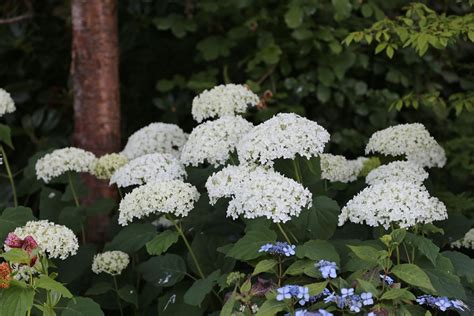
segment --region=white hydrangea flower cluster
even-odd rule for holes
[[[125,268],[129,265],[130,259],[128,254],[124,252],[120,251],[107,251],[102,253],[96,254],[93,259],[92,267],[92,271],[96,274],[105,273],[109,274],[113,276],[120,275]]]
[[[474,227],[467,232],[463,238],[452,243],[451,244],[452,247],[460,248],[464,247],[465,248],[474,249]]]
[[[211,118],[227,116],[233,116],[238,113],[245,113],[248,107],[252,107],[259,103],[259,97],[255,94],[247,87],[243,85],[231,84],[220,85],[208,90],[203,91],[202,93],[194,98],[192,104],[192,114],[194,119],[199,123],[207,118]]]
[[[119,206],[119,217],[118,221],[120,225],[125,226],[135,218],[141,218],[154,213],[170,213],[177,217],[185,217],[194,208],[194,203],[198,200],[200,195],[196,188],[190,184],[179,180],[165,181],[167,182],[149,183],[136,188],[122,199]]]
[[[209,193],[211,204],[214,204],[217,199],[221,197],[232,197],[227,210],[227,216],[235,219],[242,215],[245,218],[253,219],[259,217],[266,217],[277,223],[289,221],[292,216],[298,216],[303,208],[310,207],[312,203],[312,196],[310,192],[299,183],[282,175],[274,170],[261,167],[235,166],[230,166],[214,174],[207,180],[206,187]]]
[[[366,183],[370,185],[381,183],[385,183],[395,181],[405,181],[420,185],[428,178],[429,174],[419,165],[410,161],[394,161],[390,163],[379,167],[370,171],[366,178]]]
[[[128,163],[128,159],[124,155],[117,153],[112,153],[110,154],[106,154],[97,159],[94,163],[92,167],[92,171],[91,172],[96,178],[105,180],[106,179],[110,179],[115,172],[121,167]]]
[[[5,90],[1,88],[0,89],[0,117],[8,113],[13,113],[16,109],[14,102],[10,94]]]
[[[205,122],[194,128],[182,150],[181,157],[181,161],[186,165],[197,166],[206,161],[212,165],[217,166],[225,164],[229,158],[231,152],[235,151],[236,145],[244,135],[248,133],[253,128],[253,124],[238,116],[234,117],[229,116],[220,118],[216,120]]]
[[[122,152],[129,160],[137,158],[146,154],[159,153],[173,154],[174,156],[178,156],[182,147],[186,142],[187,138],[187,134],[178,126],[174,124],[160,123],[151,123],[132,134],[129,138],[125,147]]]
[[[423,124],[416,123],[410,124],[402,124],[394,126],[375,132],[371,137],[366,147],[366,153],[379,153],[384,155],[399,156],[405,156],[407,160],[412,161],[424,167],[443,167],[446,162],[446,156],[444,150],[429,133]]]
[[[320,154],[321,178],[333,182],[341,182],[346,183],[351,182],[356,180],[358,176],[364,165],[364,162],[368,160],[368,158],[360,157],[354,160],[348,160],[343,156],[324,153]]]
[[[33,237],[42,252],[47,253],[48,258],[59,258],[63,260],[76,254],[79,247],[77,238],[73,231],[65,226],[55,224],[46,220],[41,220],[37,221],[28,221],[25,226],[16,228],[13,233],[22,239],[28,236]]]
[[[79,148],[71,147],[58,149],[44,156],[37,161],[35,167],[37,178],[42,180],[47,183],[51,181],[52,179],[70,171],[73,172],[91,172],[93,164],[95,163],[96,158],[93,153],[84,150]]]
[[[155,153],[145,155],[132,160],[117,170],[112,176],[110,180],[110,184],[115,184],[119,187],[125,187],[135,185],[140,185],[152,182],[168,181],[177,179],[182,180],[186,175],[184,167],[180,161],[172,155],[168,154]]]
[[[326,130],[315,122],[302,117],[293,113],[281,113],[255,127],[247,134],[243,137],[237,147],[239,160],[246,162],[258,162],[264,165],[273,165],[273,160],[280,158],[294,159],[297,154],[307,158],[318,155],[323,152],[325,145],[329,140],[330,136]]]
[[[375,184],[366,188],[349,201],[343,208],[339,217],[339,226],[343,225],[348,220],[351,222],[360,224],[364,223],[370,226],[382,226],[387,230],[392,223],[402,228],[407,228],[415,225],[418,223],[429,223],[447,218],[447,210],[444,204],[435,197],[431,197],[425,187],[420,185],[404,181],[392,181],[394,182],[381,183]]]

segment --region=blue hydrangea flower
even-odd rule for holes
[[[275,243],[268,243],[263,245],[259,250],[259,252],[265,252],[274,255],[278,255],[287,256],[287,257],[295,255],[295,250],[296,246],[294,245],[290,245],[289,243],[285,242],[277,242]]]
[[[310,303],[314,303],[319,299],[322,297],[325,297],[332,294],[331,293],[327,288],[325,288],[322,293],[315,295],[310,297],[309,300]]]
[[[390,286],[393,285],[394,281],[390,276],[386,275],[380,274],[380,278],[388,285]]]
[[[352,296],[354,293],[354,289],[352,288],[342,288],[341,290],[341,294],[342,298],[347,298],[345,297]]]
[[[321,260],[315,264],[315,267],[318,268],[322,275],[324,279],[332,278],[336,278],[337,276],[337,266],[335,262],[332,262],[324,260]]]
[[[459,311],[464,311],[468,308],[466,304],[460,300],[451,300],[446,297],[437,297],[429,295],[422,295],[415,300],[421,305],[426,305],[432,308],[438,309],[444,311],[451,309],[455,309]]]
[[[295,312],[295,316],[333,316],[333,314],[323,309],[319,309],[318,311],[296,310]],[[286,314],[286,316],[290,316],[290,314]]]
[[[366,293],[361,293],[360,297],[361,297],[363,305],[365,306],[374,304],[373,297],[372,293],[368,292],[364,292]]]
[[[277,289],[277,298],[276,296],[277,301],[282,301],[286,299],[290,299],[293,298],[297,299],[300,305],[305,305],[305,303],[309,301],[310,296],[309,295],[309,288],[301,286],[295,285],[287,285],[285,286]]]
[[[373,312],[370,312],[366,315],[369,316],[375,316],[377,315]]]

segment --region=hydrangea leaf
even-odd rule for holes
[[[28,309],[32,307],[33,303],[33,299],[35,294],[34,290],[30,287],[17,286],[12,284],[9,288],[0,290],[0,315],[17,316],[22,316],[26,315]]]
[[[113,239],[110,243],[107,243],[104,249],[105,251],[112,250],[120,250],[127,253],[132,253],[140,249],[149,241],[155,236],[155,232],[156,230],[154,226],[150,224],[141,224],[135,223],[129,225],[118,233]]]
[[[152,240],[146,243],[146,247],[147,251],[150,255],[160,255],[168,250],[169,247],[178,241],[180,235],[175,231],[168,230],[156,235]]]
[[[119,289],[118,292],[119,297],[124,301],[132,304],[136,306],[138,306],[138,292],[132,285],[128,284]]]
[[[296,256],[299,258],[308,258],[315,261],[324,260],[333,261],[339,264],[340,260],[339,254],[337,252],[334,246],[328,242],[323,240],[311,240],[296,248]]]
[[[105,282],[96,282],[98,283],[94,283],[85,293],[85,295],[99,295],[104,294],[114,289],[111,283]]]
[[[412,293],[405,288],[394,288],[390,289],[382,295],[381,300],[415,300],[416,298]]]
[[[58,293],[67,298],[72,298],[73,296],[72,294],[64,285],[57,281],[45,275],[40,275],[40,276],[37,280],[36,278],[35,286],[39,288],[43,288],[44,289],[53,291]]]
[[[268,300],[264,303],[262,305],[259,309],[256,315],[257,316],[272,316],[277,315],[278,312],[286,310],[287,306],[287,302],[283,301],[278,301],[275,299],[272,299]]]
[[[227,256],[240,260],[251,260],[259,257],[263,255],[259,250],[261,246],[267,243],[274,242],[277,236],[275,232],[269,229],[261,227],[261,229],[249,231],[245,236],[235,243],[233,247],[227,252]]]
[[[11,232],[17,227],[22,226],[26,224],[26,222],[31,221],[36,219],[33,214],[30,208],[20,206],[15,208],[6,208],[0,217],[0,240],[4,241],[9,232]]]
[[[394,275],[403,281],[411,285],[427,290],[431,292],[436,292],[435,288],[434,288],[429,276],[418,266],[414,264],[400,264],[393,267],[391,271]]]
[[[211,292],[218,279],[220,275],[220,269],[212,273],[204,279],[200,279],[194,282],[192,286],[189,289],[184,295],[184,302],[189,305],[194,306],[200,306],[207,294]]]
[[[408,232],[405,238],[405,242],[411,247],[415,247],[419,252],[425,256],[436,266],[436,261],[440,248],[437,246],[430,240],[422,236],[419,236]]]
[[[144,262],[138,266],[138,270],[142,275],[143,279],[158,287],[162,286],[164,287],[168,287],[172,286],[183,279],[186,273],[186,265],[184,261],[180,256],[172,254],[164,254],[166,255],[154,257]]]
[[[266,260],[259,261],[255,267],[253,272],[252,275],[257,275],[261,273],[266,272],[271,270],[277,265],[277,261],[273,259],[264,259]]]
[[[62,311],[61,316],[105,316],[101,309],[99,304],[95,303],[91,298],[81,297],[75,297],[69,301],[66,307],[64,307]]]

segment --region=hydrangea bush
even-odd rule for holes
[[[176,124],[152,123],[133,134],[122,151],[97,158],[92,153],[76,148],[63,148],[32,158],[25,170],[32,174],[31,184],[42,188],[38,210],[19,206],[15,197],[1,215],[0,237],[5,240],[0,265],[0,315],[73,315],[182,315],[261,316],[284,315],[298,316],[363,315],[473,315],[474,261],[468,256],[474,247],[473,229],[454,234],[443,225],[453,214],[437,193],[433,167],[441,168],[448,163],[443,149],[421,123],[396,125],[374,133],[360,153],[367,156],[347,157],[330,152],[330,128],[294,113],[279,113],[256,126],[244,118],[248,109],[253,110],[260,99],[245,86],[230,84],[216,87],[197,96],[193,102],[192,115],[199,124],[188,136]],[[120,191],[120,202],[103,197],[92,203],[84,203],[87,192],[81,173],[105,180]],[[105,243],[92,243],[85,228],[89,217],[106,215],[111,219]],[[12,109],[9,96],[0,90],[0,109]]]

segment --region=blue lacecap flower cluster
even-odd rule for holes
[[[426,305],[432,308],[438,309],[442,311],[445,311],[450,309],[454,309],[460,311],[464,311],[468,308],[463,301],[457,299],[453,300],[446,297],[437,297],[429,295],[422,295],[415,300],[421,305]]]
[[[324,302],[327,303],[332,302],[336,303],[337,307],[341,309],[348,309],[352,312],[359,313],[363,306],[368,306],[374,304],[373,295],[369,292],[364,292],[360,294],[355,294],[354,289],[352,288],[342,288],[339,295],[333,292],[328,295],[324,298]]]
[[[282,301],[286,299],[293,299],[291,298],[297,299],[300,305],[304,305],[307,301],[308,302],[310,297],[309,292],[309,288],[307,287],[296,285],[287,285],[285,286],[277,289],[277,298],[276,296],[277,301]]]
[[[336,270],[338,269],[336,263],[334,262],[323,260],[321,260],[315,264],[315,267],[318,268],[322,275],[324,279],[332,278],[336,278],[337,274]]]
[[[295,255],[295,248],[297,247],[286,242],[277,242],[275,243],[268,243],[262,246],[259,250],[259,252],[265,252],[274,255],[279,255],[288,257],[291,256]]]
[[[296,310],[294,315],[297,316],[333,316],[333,314],[323,309],[318,309],[320,310],[314,311],[300,310]],[[289,315],[291,314],[286,314]]]

